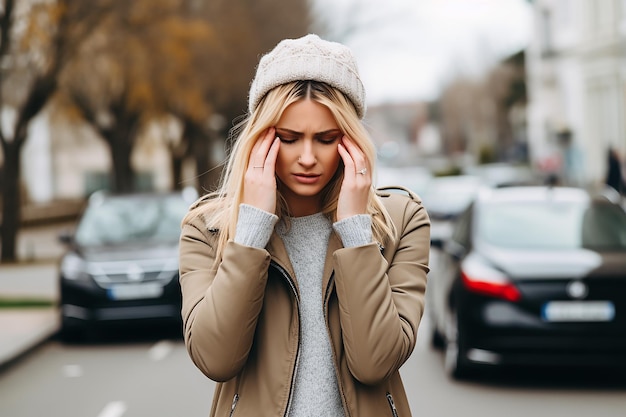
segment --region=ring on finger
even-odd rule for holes
[[[253,166],[254,169],[262,169],[265,167],[263,166]]]
[[[363,168],[357,171],[355,172],[358,174],[365,175],[367,171],[367,168]]]

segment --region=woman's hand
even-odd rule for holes
[[[250,157],[244,179],[244,186],[242,203],[253,206],[270,213],[275,214],[276,208],[276,189],[275,168],[280,142],[276,136],[275,130],[272,126],[267,131],[262,138],[256,141],[251,152]]]
[[[350,139],[344,136],[341,142],[338,146],[338,151],[344,163],[344,177],[338,198],[337,209],[337,220],[339,221],[354,215],[366,213],[370,189],[372,184],[371,175],[371,169],[368,162],[360,148]]]

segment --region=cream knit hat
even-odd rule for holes
[[[342,44],[321,39],[316,35],[310,34],[297,39],[287,39],[280,41],[273,50],[262,57],[257,68],[255,77],[252,82],[249,94],[249,108],[250,114],[254,111],[263,97],[272,89],[280,85],[301,80],[312,80],[325,83],[339,90],[348,97],[353,104],[359,118],[363,118],[366,108],[364,87],[359,76],[356,61],[350,49]]]

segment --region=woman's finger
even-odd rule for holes
[[[265,166],[266,161],[269,150],[275,137],[275,131],[273,127],[269,127],[261,140],[258,140],[253,149],[253,153],[251,154],[250,163],[252,164],[252,168],[262,170]]]
[[[366,159],[363,153],[359,147],[352,141],[348,138],[344,136],[343,141],[344,146],[348,152],[353,162],[354,168],[354,172],[360,175],[366,174],[369,169]]]
[[[242,198],[243,203],[251,205],[267,212],[274,213],[276,204],[276,193],[275,166],[278,152],[279,142],[275,137],[275,132],[273,128],[269,128],[262,137],[253,146],[244,180],[244,186]]]
[[[353,159],[346,147],[345,144],[341,143],[339,144],[338,145],[338,151],[344,163],[345,171],[351,173],[355,172],[355,167]]]
[[[248,163],[248,170],[252,170],[254,167],[256,159],[257,159],[256,156],[262,143],[262,140],[257,140],[254,144],[252,149],[250,155]]]
[[[266,157],[265,161],[264,170],[264,174],[269,176],[270,175],[273,177],[275,174],[275,167],[280,146],[280,141],[276,136],[271,143],[271,145]]]
[[[337,204],[337,219],[340,220],[358,214],[366,213],[369,190],[371,183],[371,178],[366,169],[363,173],[359,173],[359,165],[365,168],[365,159],[363,153],[355,144],[344,137],[342,141],[338,146],[338,151],[344,163],[345,168],[343,182],[339,194]]]

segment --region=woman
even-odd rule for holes
[[[607,173],[605,183],[621,194],[626,193],[626,183],[622,176],[622,170],[620,158],[617,150],[613,148],[609,148],[608,152],[607,165]]]
[[[312,34],[302,38],[282,41],[260,61],[249,95],[249,114],[236,140],[219,190],[197,201],[184,220],[180,248],[180,277],[183,299],[184,340],[193,363],[207,376],[217,382],[210,416],[407,416],[411,413],[398,370],[413,350],[424,305],[430,230],[429,218],[415,194],[376,193],[371,184],[376,152],[360,120],[365,112],[365,94],[351,51],[341,44],[325,41]]]

